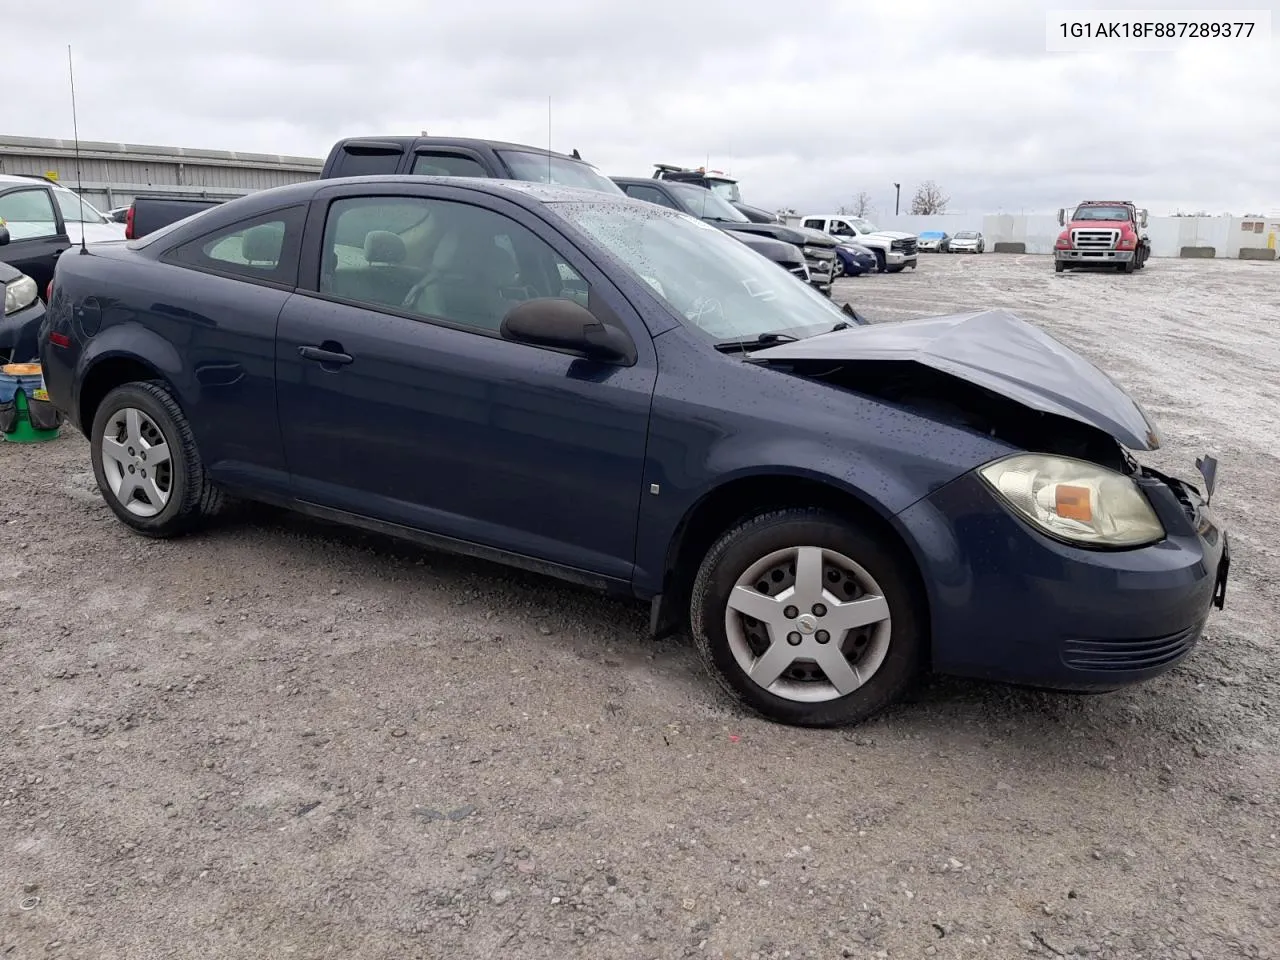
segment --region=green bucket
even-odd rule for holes
[[[28,443],[44,442],[55,439],[59,435],[61,417],[47,397],[38,366],[25,364],[0,367],[0,438],[7,442]]]

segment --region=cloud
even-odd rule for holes
[[[648,175],[654,162],[702,163],[732,170],[750,201],[768,207],[833,208],[866,189],[881,213],[892,212],[893,181],[902,182],[904,201],[924,178],[940,182],[956,210],[1051,209],[1090,196],[1123,194],[1154,210],[1280,207],[1280,162],[1269,148],[1280,139],[1280,80],[1275,47],[1249,52],[1222,40],[1172,53],[1045,53],[1046,10],[1086,4],[1018,2],[835,5],[819,10],[775,5],[661,0],[622,6],[575,0],[493,0],[486,4],[429,5],[407,0],[320,0],[308,6],[246,0],[176,4],[143,0],[65,0],[56,19],[30,5],[2,13],[8,76],[33,80],[12,86],[0,134],[70,137],[71,121],[65,76],[66,43],[74,45],[81,136],[90,139],[321,156],[341,136],[420,131],[547,144],[550,97],[551,144],[564,151],[575,147],[609,174]],[[1280,0],[1264,5],[1280,25]]]

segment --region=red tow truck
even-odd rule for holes
[[[1085,266],[1108,266],[1129,274],[1142,268],[1150,255],[1150,243],[1146,231],[1148,210],[1137,208],[1131,201],[1085,201],[1076,206],[1068,221],[1065,208],[1058,211],[1058,224],[1064,227],[1057,239],[1054,250],[1055,272],[1060,273],[1067,269]]]

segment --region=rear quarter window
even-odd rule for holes
[[[222,226],[170,249],[161,255],[160,260],[169,264],[229,277],[291,288],[296,284],[301,233],[306,211],[306,205],[295,205]]]

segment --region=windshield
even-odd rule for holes
[[[748,218],[717,193],[697,185],[673,182],[668,185],[681,199],[688,211],[703,219],[718,220],[733,222],[750,222]]]
[[[514,177],[520,180],[592,189],[613,195],[623,195],[623,191],[611,180],[601,174],[593,167],[585,162],[530,152],[529,151],[496,151],[509,167]]]
[[[689,216],[651,204],[633,203],[625,204],[561,201],[549,205],[647,283],[688,325],[716,341],[752,339],[767,333],[785,333],[799,337],[825,332],[849,318],[827,298],[725,232]]]
[[[53,192],[61,211],[65,222],[104,223],[109,222],[106,217],[86,200],[82,201],[80,196],[72,191],[64,188],[54,187]],[[83,202],[83,214],[80,210]]]
[[[1128,221],[1130,217],[1128,209],[1118,205],[1099,206],[1083,206],[1076,209],[1073,219],[1079,221]]]
[[[979,234],[975,231],[959,231],[954,238],[957,239],[976,239]]]
[[[735,181],[718,180],[713,178],[708,178],[711,191],[726,201],[741,202],[741,197],[738,185]]]

